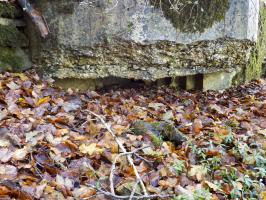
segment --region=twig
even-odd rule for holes
[[[114,184],[113,179],[114,181],[114,175],[116,164],[118,160],[120,157],[129,155],[136,154],[136,152],[137,152],[146,148],[148,148],[148,146],[144,146],[146,147],[139,148],[134,150],[130,152],[121,153],[116,156],[112,164],[109,178],[110,184],[111,193],[114,194],[115,194]],[[136,182],[139,183],[141,179]]]
[[[108,192],[94,186],[95,185],[88,184],[88,187],[90,187],[94,189],[100,193],[113,198],[118,199],[130,199],[130,196],[125,196],[115,195],[110,192]],[[146,195],[134,196],[131,198],[137,200],[144,199],[152,199],[159,198],[163,199],[173,197],[173,195],[165,195],[156,194],[152,195]]]
[[[106,128],[112,136],[118,145],[119,147],[126,156],[129,163],[132,167],[133,169],[137,180],[136,181],[140,183],[142,189],[145,196],[148,196],[148,194],[145,186],[137,170],[136,166],[135,166],[132,158],[130,153],[128,152],[127,151],[123,145],[112,130],[111,128],[104,120],[101,116],[91,111],[87,111],[99,119],[101,122]],[[115,195],[114,189],[111,194],[114,195]]]
[[[138,182],[137,181],[133,187],[133,189],[130,196],[129,200],[132,200],[134,197],[135,192],[137,188],[137,185],[140,183]]]

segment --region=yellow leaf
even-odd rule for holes
[[[260,194],[260,196],[261,200],[266,200],[266,191],[262,191]]]
[[[13,73],[14,76],[18,76],[22,81],[24,81],[28,80],[28,78],[25,74],[21,73]]]
[[[45,97],[40,99],[36,102],[37,107],[38,106],[42,104],[46,103],[50,101],[50,97]]]

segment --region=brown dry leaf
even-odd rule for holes
[[[0,164],[0,179],[3,180],[12,180],[16,178],[17,176],[17,168],[15,166],[9,165]]]
[[[199,119],[195,119],[193,123],[192,128],[194,133],[199,134],[200,133],[202,128],[203,128],[202,121]]]
[[[140,165],[136,166],[137,169],[139,173],[143,173],[147,171],[148,169],[145,163],[143,162],[141,162]]]
[[[116,135],[120,135],[128,130],[128,127],[126,126],[119,125],[116,125],[112,126],[112,128],[116,134]]]
[[[79,146],[79,150],[82,152],[80,153],[92,155],[95,153],[102,153],[103,151],[103,149],[99,148],[98,148],[96,143],[92,143],[88,145],[84,144],[83,144]]]
[[[202,181],[204,178],[204,177],[207,173],[207,169],[202,165],[194,165],[190,166],[193,167],[189,170],[188,175],[191,177],[196,176],[196,178],[198,181]]]
[[[15,150],[12,156],[13,159],[21,161],[22,160],[24,160],[29,152],[29,150],[25,145],[25,147],[21,149],[17,149],[16,152]]]
[[[83,199],[88,198],[96,194],[96,191],[93,189],[89,187],[82,185],[78,188],[74,189],[73,194],[74,197],[79,199]]]
[[[101,127],[98,126],[94,123],[90,121],[86,128],[86,132],[90,133],[88,134],[94,134],[92,135],[97,134],[100,132]]]

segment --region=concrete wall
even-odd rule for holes
[[[31,22],[27,22],[28,35],[30,42],[25,46],[18,45],[12,48],[25,50],[29,46],[33,60],[42,73],[60,79],[93,79],[113,77],[151,81],[169,77],[188,76],[193,76],[197,74],[203,74],[203,89],[221,89],[246,80],[245,73],[249,67],[249,62],[258,41],[260,4],[260,0],[192,0],[190,4],[186,4],[177,12],[171,8],[168,0],[162,0],[160,5],[154,0],[143,1],[129,0],[114,1],[106,0],[41,0],[32,2],[40,12],[41,11],[49,26],[51,32],[47,40],[40,39]],[[217,80],[217,84],[211,84],[213,78],[222,74]],[[19,34],[25,32],[19,28]],[[228,78],[226,82],[222,77]],[[189,1],[180,0],[184,3]]]
[[[156,1],[140,1],[128,0],[118,1],[117,5],[106,0],[58,1],[45,0],[36,2],[38,9],[42,11],[49,25],[51,32],[50,38],[46,41],[41,42],[39,48],[41,54],[36,57],[39,64],[45,67],[43,72],[58,78],[102,78],[112,76],[123,78],[130,78],[146,80],[153,80],[168,77],[194,75],[199,73],[204,74],[213,73],[221,71],[235,72],[246,67],[250,57],[252,49],[257,40],[259,13],[259,0],[216,0],[211,3],[206,0],[202,0],[197,4],[192,4],[185,7],[184,12],[178,14],[173,12],[168,4],[168,0],[163,1],[163,6],[156,5]]]
[[[26,23],[22,20],[23,16],[19,8],[16,7],[5,2],[0,2],[0,72],[5,71],[20,71],[30,68],[31,64],[29,57],[29,40],[24,32]]]

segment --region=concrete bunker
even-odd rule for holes
[[[26,46],[19,47],[24,54],[30,55],[31,61],[40,73],[57,79],[61,83],[71,81],[77,87],[84,84],[93,89],[122,80],[136,80],[148,83],[154,81],[160,85],[163,82],[168,82],[174,86],[179,84],[187,89],[194,89],[201,85],[203,90],[212,89],[224,89],[232,85],[247,81],[253,78],[258,78],[261,74],[261,65],[265,51],[261,39],[266,29],[261,28],[261,32],[259,35],[259,19],[261,19],[260,24],[264,24],[264,7],[261,0],[215,0],[210,3],[206,0],[178,1],[171,1],[181,3],[181,10],[176,10],[170,5],[168,0],[162,0],[160,5],[157,0],[144,1],[124,0],[118,2],[116,6],[113,1],[101,0],[73,0],[65,1],[39,0],[34,2],[36,7],[44,16],[50,29],[50,36],[45,40],[41,39],[30,22],[26,20],[27,27],[15,27],[19,32],[26,36]],[[0,48],[18,49],[18,47],[8,46],[0,43]],[[7,15],[0,12],[1,18],[7,18]],[[7,70],[17,70],[13,66]],[[0,64],[5,59],[0,57]],[[258,51],[262,53],[258,57]],[[22,56],[23,60],[28,56]],[[31,62],[27,62],[28,67]]]

